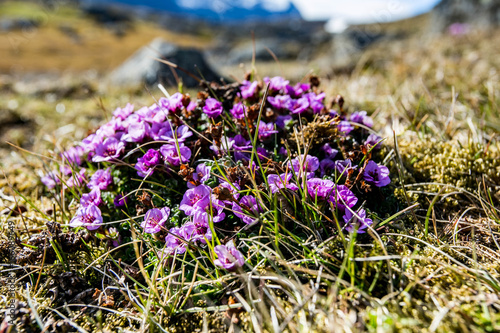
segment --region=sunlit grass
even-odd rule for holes
[[[239,328],[245,331],[272,332],[411,331],[447,332],[454,331],[492,332],[499,330],[500,257],[499,234],[499,180],[498,113],[499,63],[490,39],[481,38],[456,41],[449,37],[433,41],[421,49],[411,50],[388,63],[358,68],[351,76],[343,75],[322,82],[328,95],[343,94],[350,108],[366,109],[375,116],[376,128],[383,128],[388,146],[384,162],[393,167],[398,203],[398,212],[374,217],[375,225],[364,236],[344,233],[335,221],[328,221],[314,202],[303,193],[284,193],[270,201],[266,212],[260,216],[258,229],[240,231],[238,235],[247,261],[244,271],[229,274],[213,265],[212,247],[218,243],[216,237],[205,249],[192,248],[174,260],[166,261],[157,254],[158,246],[155,239],[142,233],[139,225],[141,216],[128,219],[134,237],[123,259],[131,259],[133,269],[126,266],[104,248],[87,243],[88,250],[81,254],[73,253],[50,264],[39,264],[29,267],[27,282],[33,287],[39,275],[61,274],[67,265],[102,291],[119,290],[133,305],[125,309],[104,306],[103,297],[93,305],[101,310],[101,319],[83,320],[76,309],[69,313],[62,307],[52,309],[44,294],[49,288],[42,284],[36,294],[25,288],[19,295],[37,315],[32,317],[35,326],[52,313],[92,332],[98,327],[133,327],[137,331],[188,331],[208,329],[223,331]],[[2,221],[15,220],[20,233],[27,227],[30,232],[22,233],[21,240],[25,242],[30,235],[45,229],[46,217],[30,208],[30,202],[45,213],[50,207],[35,183],[22,191],[28,202],[9,190],[9,184],[4,180],[1,188],[28,207],[28,212],[18,216],[11,213],[0,217]],[[272,198],[267,187],[241,191],[265,198]],[[322,237],[314,228],[320,229],[319,222],[333,226],[328,237]],[[68,223],[63,209],[53,209],[54,221]],[[22,175],[12,170],[4,170],[11,185]],[[464,55],[458,58],[447,53],[459,46]],[[2,205],[11,207],[15,202],[3,197]],[[258,66],[258,75],[271,75]],[[71,213],[71,202],[61,202]],[[218,164],[218,169],[224,178],[223,166]],[[477,177],[466,177],[469,170]],[[463,168],[466,162],[475,166]]]

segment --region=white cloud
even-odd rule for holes
[[[287,10],[290,6],[290,1],[288,0],[264,0],[262,1],[262,5],[266,10],[273,11],[283,11]]]
[[[325,27],[326,30],[331,33],[340,33],[344,31],[348,26],[347,22],[344,19],[340,18],[331,18],[327,23]]]
[[[411,16],[432,8],[440,0],[420,0],[416,1],[408,0],[352,0],[348,1],[336,0],[291,0],[301,13],[306,20],[326,20],[334,18],[340,18],[349,24],[390,21],[396,20]]]

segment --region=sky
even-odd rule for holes
[[[326,28],[332,32],[340,32],[350,24],[374,23],[378,22],[393,21],[417,15],[427,11],[434,7],[440,0],[268,0],[269,8],[288,8],[290,1],[298,8],[305,20],[329,20]],[[251,2],[253,0],[242,0]]]
[[[329,32],[340,32],[349,25],[393,21],[411,17],[428,11],[436,5],[440,0],[175,0],[177,4],[183,7],[196,9],[203,8],[209,8],[217,12],[224,12],[234,6],[243,7],[250,9],[257,4],[261,4],[265,8],[271,11],[282,11],[287,9],[292,2],[300,12],[303,18],[307,20],[325,20],[329,22],[326,27]],[[98,2],[103,0],[94,0]]]

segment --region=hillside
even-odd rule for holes
[[[69,6],[62,6],[49,10],[37,4],[10,1],[0,3],[0,16],[2,21],[31,18],[35,23],[26,28],[9,31],[0,31],[0,73],[23,72],[35,71],[40,72],[67,71],[76,72],[88,70],[94,70],[101,73],[111,70],[120,64],[134,52],[155,38],[159,37],[182,46],[204,48],[212,41],[210,36],[198,36],[176,33],[165,30],[154,24],[138,20],[133,20],[124,26],[116,27],[108,27],[98,24],[90,18],[83,15],[77,8]]]

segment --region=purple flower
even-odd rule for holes
[[[235,215],[243,220],[244,223],[249,224],[256,222],[256,218],[259,214],[259,213],[263,211],[259,204],[258,205],[257,200],[255,197],[249,195],[243,196],[239,202],[232,202],[232,209]]]
[[[114,199],[114,206],[118,208],[118,207],[122,207],[126,205],[129,201],[129,197],[128,196],[124,196],[121,194],[117,194],[115,198]]]
[[[329,199],[330,202],[334,203],[337,207],[337,208],[341,210],[345,210],[347,205],[350,209],[351,208],[356,204],[358,200],[354,194],[347,186],[343,185],[338,185],[336,188],[332,193]]]
[[[100,209],[96,206],[91,204],[85,207],[80,207],[74,216],[69,223],[70,226],[73,227],[85,226],[88,230],[94,230],[98,229],[103,222],[103,220]]]
[[[121,241],[121,236],[118,231],[118,229],[114,227],[110,227],[107,234],[108,238],[112,241],[112,245],[115,247],[119,246]]]
[[[269,158],[269,153],[265,148],[261,147],[257,147],[256,150],[257,155],[260,160],[263,161]]]
[[[346,210],[345,214],[343,217],[345,224],[345,229],[349,232],[354,232],[357,228],[357,233],[365,233],[365,229],[373,224],[372,219],[366,217],[366,211],[363,209],[359,209],[354,215],[350,210]]]
[[[132,114],[123,121],[123,126],[128,130],[131,124],[143,122],[143,115],[142,117],[139,113],[136,113]]]
[[[146,109],[145,107],[146,111],[143,120],[148,122],[154,125],[159,124],[164,122],[169,112],[165,110],[158,106],[158,105],[155,104]]]
[[[381,149],[381,144],[382,138],[379,136],[375,134],[370,134],[364,143],[366,145],[373,147],[373,149]]]
[[[101,190],[106,190],[108,186],[112,183],[113,180],[111,174],[110,170],[109,168],[104,170],[102,169],[97,170],[91,177],[90,181],[87,186],[91,189],[95,187],[97,187]]]
[[[181,143],[185,142],[185,140],[193,135],[188,126],[184,125],[179,126],[176,130],[172,130],[170,123],[168,125],[159,129],[157,133],[154,134],[156,140],[163,140],[173,144],[177,142]]]
[[[333,160],[326,158],[320,162],[320,173],[322,177],[328,174],[330,174],[330,169],[331,171],[334,167],[335,169],[335,163]]]
[[[288,154],[287,149],[283,146],[281,146],[278,152],[280,155],[287,156]]]
[[[188,241],[187,239],[186,230],[176,227],[169,229],[169,234],[165,237],[166,247],[166,254],[170,255],[174,253],[181,254],[185,253],[188,244],[184,241]]]
[[[99,206],[102,202],[100,189],[98,187],[94,187],[89,193],[83,194],[80,200],[80,204],[84,207],[91,205]]]
[[[159,102],[159,106],[163,112],[168,114],[169,112],[175,113],[179,111],[183,108],[183,95],[180,93],[175,93],[175,94],[168,98],[160,98]]]
[[[307,180],[307,190],[312,199],[325,200],[330,197],[334,190],[335,185],[333,181],[320,179],[321,178],[314,178]]]
[[[363,175],[364,179],[369,183],[371,183],[378,187],[382,187],[388,185],[391,181],[389,175],[389,169],[383,165],[379,165],[373,161],[369,161],[366,166]]]
[[[292,100],[290,96],[286,95],[278,95],[274,97],[270,95],[267,99],[267,100],[273,107],[279,110],[281,110],[287,108],[287,107],[291,101]]]
[[[86,170],[87,169],[83,168],[77,173],[73,173],[71,177],[66,181],[65,188],[70,188],[76,186],[74,185],[80,186],[84,183],[86,179],[86,175],[85,174]]]
[[[266,123],[262,121],[260,121],[258,129],[258,136],[261,141],[265,141],[271,137],[274,134],[278,133],[278,131],[274,129],[274,123]]]
[[[183,239],[193,242],[199,242],[206,245],[207,239],[209,242],[212,238],[212,234],[210,228],[206,225],[199,224],[190,222],[188,222],[181,227],[178,234],[183,235]]]
[[[178,147],[176,145],[168,144],[160,147],[160,152],[163,156],[166,162],[174,166],[178,166],[182,163],[187,163],[191,156],[191,150],[187,147],[180,143]],[[180,156],[178,155],[180,151]]]
[[[236,249],[234,244],[232,240],[225,245],[219,245],[215,246],[214,251],[218,258],[214,260],[214,264],[227,270],[231,271],[243,266],[245,261],[245,260],[241,252]]]
[[[330,143],[325,143],[321,148],[321,150],[325,152],[325,156],[330,159],[334,159],[337,154],[338,154],[338,150],[333,148],[328,144]]]
[[[346,176],[348,175],[350,169],[351,170],[352,169],[353,170],[357,168],[357,166],[352,166],[352,162],[350,159],[346,159],[344,160],[339,160],[335,161],[335,166],[337,170],[341,175]]]
[[[205,101],[205,105],[203,108],[203,112],[206,113],[209,118],[215,118],[219,116],[223,112],[223,108],[222,103],[213,98],[209,98]]]
[[[198,225],[194,223],[187,223],[179,228],[175,227],[170,229],[168,234],[165,239],[166,245],[166,249],[165,254],[169,255],[174,253],[181,254],[185,253],[189,242],[194,242],[199,241],[206,244],[205,238],[210,241],[212,237],[210,229],[204,226]]]
[[[196,109],[197,105],[197,103],[193,101],[190,101],[186,108],[186,109],[188,112],[192,112]]]
[[[296,158],[288,162],[288,167],[293,169],[296,175],[300,178],[306,174],[308,179],[314,176],[314,172],[319,168],[319,160],[316,156],[307,155],[304,159],[304,155],[301,155]]]
[[[297,98],[302,96],[306,91],[310,89],[310,84],[305,83],[301,83],[299,82],[293,87],[289,85],[288,84],[285,88],[286,90],[286,93],[294,98]]]
[[[153,149],[149,149],[146,154],[142,155],[144,156],[140,158],[138,158],[136,165],[135,163],[135,168],[137,172],[140,177],[145,177],[152,173],[154,169],[155,166],[159,164],[160,160],[160,153],[157,151]]]
[[[188,182],[187,185],[188,188],[193,188],[201,184],[202,184],[210,178],[211,173],[211,167],[206,165],[205,163],[200,163],[196,168],[196,172],[192,175],[195,182],[195,184]]]
[[[179,209],[184,211],[186,215],[190,216],[194,215],[196,210],[205,210],[207,206],[209,206],[210,202],[210,198],[211,188],[205,185],[200,185],[194,188],[189,189],[184,193],[182,201],[181,201]]]
[[[335,110],[329,110],[328,114],[331,118],[335,118],[339,116],[339,113]]]
[[[114,117],[124,120],[130,115],[131,115],[134,109],[134,107],[132,104],[128,103],[124,108],[117,108],[113,113]]]
[[[338,125],[338,130],[346,135],[350,133],[354,128],[351,124],[350,122],[346,121],[340,121],[340,122]]]
[[[154,113],[155,113],[155,109],[154,108],[152,109],[147,107],[143,107],[141,108],[135,112],[135,115],[139,117],[141,121],[145,121],[146,119],[151,118]]]
[[[267,179],[272,193],[276,193],[280,191],[280,189],[286,188],[293,191],[299,190],[296,184],[290,182],[292,175],[291,173],[286,173],[288,174],[284,174],[278,175],[274,174],[268,175]]]
[[[366,111],[355,111],[350,117],[350,121],[353,122],[364,125],[371,128],[373,125],[373,120],[368,116]]]
[[[282,115],[278,116],[276,120],[276,124],[278,128],[283,129],[287,126],[292,122],[293,122],[293,119],[291,115],[287,115],[281,116]]]
[[[124,135],[121,139],[122,141],[133,142],[142,142],[145,138],[149,136],[151,132],[151,127],[148,123],[144,121],[139,121],[141,122],[135,122],[130,124],[128,128],[128,133]]]
[[[243,119],[247,113],[247,107],[240,102],[241,103],[236,103],[230,111],[231,114],[234,118],[239,119]]]
[[[95,154],[92,158],[92,162],[101,162],[119,158],[120,154],[125,150],[125,144],[113,137],[110,137],[106,139],[105,138],[104,142],[98,144],[95,149]]]
[[[241,95],[243,99],[249,99],[255,97],[256,94],[258,90],[258,81],[250,82],[246,80],[245,79],[240,87]]]
[[[176,91],[169,99],[170,107],[171,107],[170,111],[180,110],[183,106],[182,102],[183,100],[183,96],[181,93],[177,92]]]
[[[90,152],[94,152],[99,145],[103,143],[103,137],[96,134],[90,134],[89,136],[82,140],[82,141],[81,145],[85,152],[89,153]]]
[[[117,128],[117,124],[116,121],[112,121],[103,125],[97,129],[96,134],[103,138],[117,137],[115,137]]]
[[[145,215],[144,221],[142,222],[141,226],[144,230],[144,232],[149,233],[159,233],[167,220],[170,214],[170,210],[168,207],[164,207],[160,209],[154,208],[149,210]]]
[[[315,114],[320,113],[323,109],[324,108],[323,101],[325,97],[325,93],[323,93],[316,95],[316,94],[312,92],[307,94],[303,96],[308,99],[309,105]]]
[[[112,136],[118,139],[122,136],[125,131],[127,131],[129,124],[126,120],[122,120],[118,118],[112,118],[109,122],[102,126],[100,130],[104,128],[103,133],[109,133],[104,136],[110,137]]]
[[[243,160],[248,160],[249,158],[249,152],[251,152],[252,148],[251,142],[250,140],[246,140],[243,136],[239,135],[236,135],[232,141],[232,147],[234,150],[234,156],[236,161]]]
[[[73,171],[72,170],[70,166],[66,165],[61,165],[59,169],[59,171],[63,174],[67,176],[72,174]]]
[[[289,100],[286,106],[286,107],[291,113],[296,114],[300,114],[307,110],[309,108],[310,104],[308,98],[304,97],[301,98],[296,100]]]
[[[225,205],[222,201],[217,199],[213,196],[209,198],[209,203],[203,208],[199,207],[194,210],[193,221],[198,224],[208,226],[211,219],[215,223],[220,222],[224,219],[226,215],[223,211]]]
[[[81,165],[82,162],[81,157],[84,153],[84,149],[79,146],[75,146],[77,147],[72,147],[67,150],[61,154],[61,155],[63,159],[67,164],[74,165]]]
[[[452,23],[448,28],[448,33],[453,36],[459,36],[467,34],[470,30],[470,28],[468,24],[464,23]]]
[[[247,152],[252,150],[252,145],[250,140],[246,140],[243,136],[238,134],[231,140],[233,141],[232,148],[237,151],[245,151]]]
[[[286,88],[286,87],[289,83],[289,81],[279,76],[277,76],[272,78],[266,77],[264,78],[264,82],[267,84],[269,84],[269,90],[272,91],[279,91]]]
[[[56,185],[61,183],[59,176],[56,173],[56,171],[52,171],[48,173],[45,176],[41,177],[41,182],[49,189],[53,189]]]
[[[158,101],[158,105],[157,103],[158,108],[159,108],[168,115],[169,113],[169,102],[168,98],[164,97],[161,97]]]
[[[96,131],[96,135],[103,138],[106,137],[115,137],[117,134],[116,130],[117,130],[116,122],[112,122],[114,121],[110,122],[109,122],[103,125]]]

